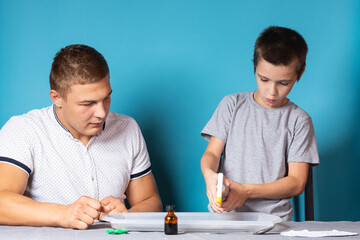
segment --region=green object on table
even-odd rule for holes
[[[127,230],[119,229],[109,229],[111,230],[107,230],[107,233],[112,234],[119,234],[128,233],[128,231]]]

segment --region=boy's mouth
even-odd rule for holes
[[[270,103],[274,103],[275,101],[275,100],[267,98],[266,97],[266,101]]]

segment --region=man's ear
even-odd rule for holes
[[[61,108],[62,104],[62,99],[59,93],[55,90],[51,89],[49,93],[49,95],[51,99],[55,106]]]

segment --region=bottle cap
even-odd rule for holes
[[[175,205],[167,205],[166,207],[166,211],[175,211]]]

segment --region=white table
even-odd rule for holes
[[[0,240],[4,239],[29,240],[33,239],[42,240],[69,240],[73,239],[80,240],[90,240],[94,239],[98,240],[115,239],[134,239],[139,240],[143,239],[150,240],[154,239],[159,240],[182,239],[196,240],[201,239],[221,240],[234,239],[278,239],[286,239],[299,240],[314,239],[312,238],[290,237],[286,237],[279,235],[279,232],[291,230],[301,230],[306,229],[316,231],[334,230],[356,232],[360,233],[360,222],[347,222],[343,221],[339,222],[326,222],[310,221],[308,222],[290,222],[278,224],[274,227],[276,228],[265,234],[261,235],[254,235],[248,232],[241,232],[221,234],[197,233],[185,233],[177,235],[166,235],[162,232],[130,232],[127,234],[114,235],[106,233],[106,230],[110,229],[110,224],[106,223],[98,222],[86,230],[77,230],[54,227],[37,227],[15,226],[8,226],[0,225]],[[360,235],[355,236],[343,237],[338,237],[317,238],[321,240],[328,239],[350,240],[360,239]]]

